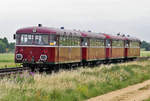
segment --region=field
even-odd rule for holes
[[[92,97],[93,97],[104,94],[108,92],[123,88],[146,80],[150,79],[150,65],[149,61],[140,61],[136,62],[132,62],[120,64],[105,65],[99,66],[101,67],[89,68],[79,68],[75,70],[65,71],[63,70],[57,73],[54,73],[50,75],[44,74],[40,74],[36,73],[36,74],[31,73],[31,75],[25,73],[21,75],[19,75],[15,78],[6,78],[0,79],[0,101],[80,101],[88,99]]]
[[[6,53],[4,54],[0,54],[0,68],[13,67],[15,67],[16,66],[14,62],[14,54],[12,53]]]
[[[35,73],[37,74],[31,73],[30,74],[26,73],[19,75],[15,78],[14,77],[8,78],[1,78],[0,81],[0,101],[80,101],[104,94],[108,92],[127,87],[127,86],[139,83],[144,81],[150,79],[150,64],[149,60],[145,60],[147,61],[140,61],[136,62],[136,61],[132,62],[119,64],[103,65],[93,68],[79,68],[75,70],[61,70],[60,72],[56,73],[52,73],[51,75],[43,74]],[[14,55],[12,54],[0,54],[0,67],[11,67],[16,65],[13,62]],[[149,56],[149,52],[142,51],[141,54],[143,56]]]
[[[143,57],[149,56],[150,58],[150,51],[141,51],[141,52],[140,56]]]

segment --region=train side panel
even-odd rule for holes
[[[129,48],[128,51],[128,57],[136,57],[140,56],[140,48]]]
[[[82,56],[81,52],[81,48],[79,47],[60,47],[56,49],[57,51],[57,52],[56,56],[57,54],[56,58],[57,56],[56,62],[59,63],[67,63],[72,62],[70,63],[75,62],[80,62],[81,60],[81,54]]]
[[[99,60],[107,58],[106,57],[105,50],[104,46],[103,48],[95,47],[96,48],[92,47],[89,47],[88,50],[88,60]]]
[[[124,58],[125,50],[124,48],[112,48],[112,58]]]

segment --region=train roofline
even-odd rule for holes
[[[85,37],[94,38],[107,39],[122,40],[126,40],[137,41],[141,41],[137,38],[133,37],[129,37],[125,36],[126,37],[121,36],[113,35],[103,33],[99,33],[89,32],[83,31],[71,30],[63,29],[48,27],[44,27],[40,26],[42,27],[32,26],[34,27],[29,27],[18,29],[16,32],[16,34],[53,34],[66,36],[70,36]]]

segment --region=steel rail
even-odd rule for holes
[[[17,74],[22,73],[24,71],[30,71],[30,68],[28,67],[13,67],[11,68],[4,68],[0,69],[0,76],[2,76],[2,77],[6,75]]]

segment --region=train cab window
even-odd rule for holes
[[[19,45],[20,43],[20,37],[21,35],[20,34],[16,34],[16,45]]]
[[[82,46],[88,46],[88,42],[87,38],[82,38],[81,40]]]
[[[22,34],[21,36],[21,40],[20,44],[25,45],[32,45],[34,40],[34,36],[30,34],[29,35],[25,34]]]
[[[56,36],[57,35],[50,35],[50,40],[49,45],[54,46],[56,46],[56,41],[57,43]]]
[[[48,45],[48,35],[35,35],[35,42],[33,42],[37,45]]]

